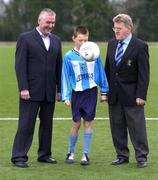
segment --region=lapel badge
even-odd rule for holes
[[[132,65],[132,60],[129,59],[127,62],[127,65],[130,66]]]

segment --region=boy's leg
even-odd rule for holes
[[[92,121],[84,121],[84,133],[83,148],[83,156],[81,160],[81,165],[87,165],[89,164],[89,160],[88,156],[90,151],[90,147],[92,139]]]
[[[80,127],[81,123],[81,121],[75,121],[72,128],[71,129],[69,139],[69,148],[66,160],[64,161],[67,163],[73,163],[74,161],[74,154],[75,148],[78,138],[78,131]]]
[[[87,154],[88,156],[90,149],[90,148],[92,137],[92,121],[84,121],[84,139],[83,144],[84,142],[83,147],[83,154]]]
[[[75,150],[75,146],[77,142],[78,136],[78,131],[81,125],[81,121],[76,121],[78,122],[74,122],[73,127],[71,129],[69,139],[69,152],[74,153]]]

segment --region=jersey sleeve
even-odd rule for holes
[[[100,56],[97,60],[98,67],[99,71],[99,82],[100,90],[102,95],[107,94],[109,92],[109,88],[107,79],[106,74],[104,70],[103,65],[101,61],[101,60]]]
[[[70,73],[69,60],[68,56],[65,55],[63,61],[62,70],[61,83],[62,81],[61,85],[62,89],[61,87],[62,99],[63,101],[68,100],[72,99],[71,98],[71,87],[69,77],[70,77]]]

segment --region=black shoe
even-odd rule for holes
[[[81,160],[80,164],[84,166],[89,165],[89,161],[90,161],[87,154],[84,154]]]
[[[147,161],[140,161],[138,162],[137,163],[137,167],[139,168],[143,168],[147,167]]]
[[[22,168],[27,168],[28,166],[28,164],[26,162],[22,161],[16,161],[18,162],[13,162],[14,166]]]
[[[38,157],[38,161],[44,163],[45,163],[57,164],[57,161],[51,157],[50,157],[46,159],[39,159]]]
[[[115,165],[119,165],[129,163],[129,160],[127,159],[121,158],[119,158],[117,159],[111,162],[113,163],[110,164]]]
[[[64,162],[68,164],[70,164],[74,163],[74,153],[68,153],[66,158]]]

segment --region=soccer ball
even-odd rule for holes
[[[88,42],[83,43],[80,48],[79,53],[81,57],[85,59],[85,60],[91,62],[89,61],[93,61],[95,60],[99,57],[100,53],[100,50],[97,44],[93,42],[88,41]]]

